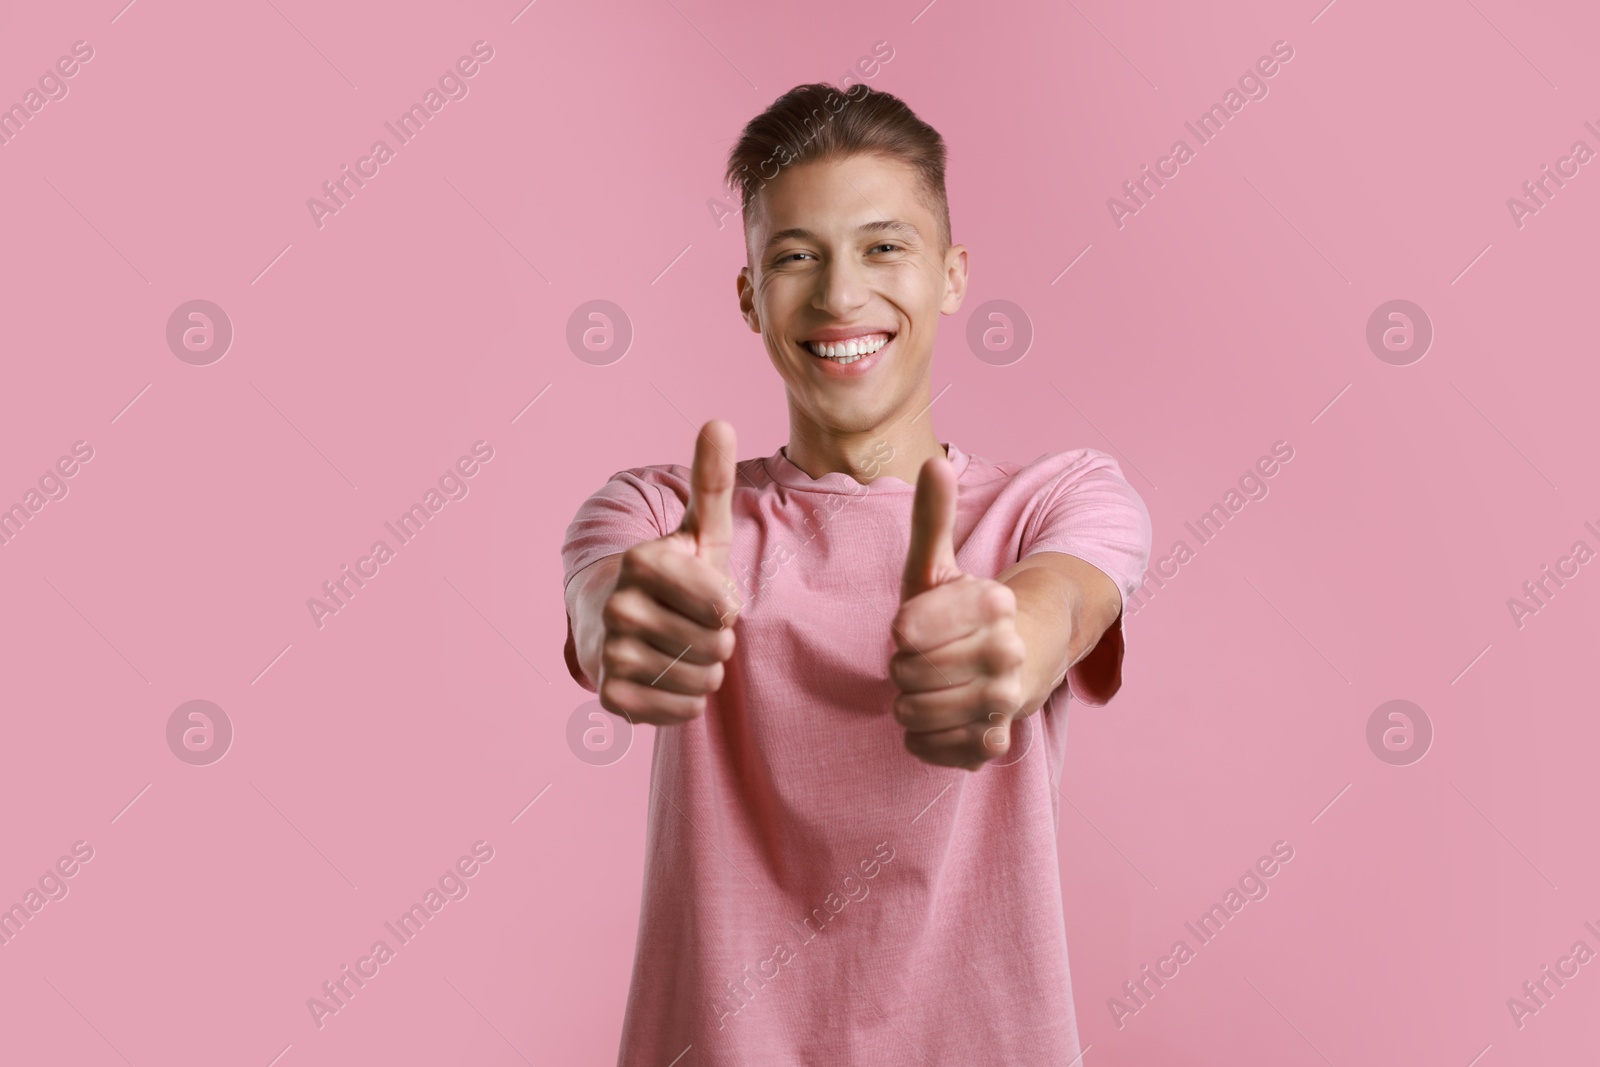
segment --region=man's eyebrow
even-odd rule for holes
[[[915,225],[903,220],[875,220],[863,224],[857,228],[857,235],[865,235],[877,233],[893,233],[915,240],[920,240],[921,234]],[[791,227],[774,232],[766,243],[764,251],[779,243],[789,240],[816,240],[816,234],[802,227]]]

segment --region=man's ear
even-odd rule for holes
[[[759,315],[754,306],[754,286],[751,276],[751,269],[747,266],[741,268],[736,279],[736,284],[741,314],[753,332],[760,333]]]
[[[946,290],[940,307],[941,313],[947,315],[955,313],[963,302],[967,290],[968,276],[968,255],[964,245],[957,244],[951,246],[945,256],[945,268]]]

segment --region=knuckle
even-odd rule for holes
[[[1014,591],[1002,582],[991,581],[981,592],[981,604],[990,618],[997,619],[1016,614],[1016,599]]]
[[[642,664],[643,660],[639,643],[631,637],[613,637],[606,641],[603,651],[603,662],[614,672],[622,676],[637,671]]]
[[[909,665],[907,659],[903,653],[898,653],[890,658],[888,671],[890,680],[896,688],[903,691],[909,682],[908,673]]]
[[[700,690],[700,694],[708,694],[719,690],[725,677],[725,669],[721,661],[701,668],[697,673],[697,686]]]
[[[1021,686],[1015,680],[1007,678],[993,681],[986,688],[983,701],[986,712],[1008,714],[1016,711],[1022,700]]]
[[[620,689],[616,679],[607,677],[602,680],[597,692],[598,701],[605,710],[618,714],[627,714],[622,703]]]
[[[694,664],[684,659],[653,675],[653,686],[658,689],[681,696],[700,697],[716,691],[720,686],[722,679],[722,668],[720,664],[706,665]]]
[[[1010,671],[1022,667],[1026,660],[1026,648],[1021,637],[1013,631],[1006,631],[995,636],[990,645],[990,663],[997,671]]]
[[[626,579],[629,584],[657,577],[660,573],[659,554],[659,542],[651,541],[636,545],[624,552],[619,572],[619,586]]]
[[[642,563],[645,545],[640,544],[629,548],[623,552],[619,567],[619,583],[636,576]]]
[[[642,622],[639,610],[638,598],[628,589],[620,589],[607,598],[602,609],[602,621],[608,632],[618,632],[637,628]]]

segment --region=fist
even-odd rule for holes
[[[718,690],[735,646],[734,624],[741,606],[729,567],[735,436],[729,424],[714,419],[703,428],[697,439],[692,470],[689,502],[680,528],[663,538],[638,544],[622,554],[615,587],[602,607],[603,638],[597,693],[601,706],[638,724],[677,725],[704,714],[708,695]]]
[[[914,500],[911,538],[902,585],[901,604],[891,626],[897,651],[890,660],[889,675],[897,691],[891,710],[904,729],[906,750],[928,763],[974,770],[1010,751],[1011,722],[1022,710],[1026,648],[1016,628],[1017,600],[1010,586],[959,571],[953,546],[957,491],[954,471],[946,458],[934,457],[922,466]]]

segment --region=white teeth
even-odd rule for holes
[[[877,334],[838,343],[807,342],[806,347],[817,356],[831,359],[842,365],[854,362],[862,357],[877,352],[892,339],[886,334]]]

